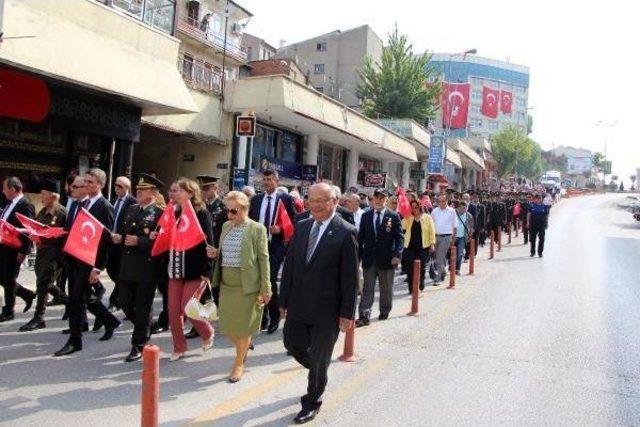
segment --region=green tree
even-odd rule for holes
[[[364,114],[373,118],[406,118],[415,120],[420,123],[424,123],[430,118],[434,117],[438,107],[441,85],[435,69],[428,65],[432,56],[426,52],[420,55],[414,55],[411,45],[408,41],[407,36],[399,34],[397,25],[389,35],[387,46],[383,47],[381,62],[374,62],[370,56],[365,58],[362,68],[358,71],[362,81],[356,88],[356,94],[362,101]]]
[[[592,162],[594,167],[596,167],[601,170],[603,168],[604,156],[603,154],[599,152],[595,152],[592,157]]]
[[[493,154],[498,164],[498,175],[502,177],[516,173],[531,178],[537,177],[542,172],[542,151],[540,145],[528,137],[518,128],[514,126],[508,126],[496,135],[495,135],[492,146]]]

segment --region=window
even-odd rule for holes
[[[498,122],[494,121],[490,121],[487,123],[487,127],[492,130],[496,130],[500,127],[499,126]]]
[[[324,64],[315,64],[314,69],[314,74],[324,74]]]
[[[322,43],[317,43],[316,48],[317,51],[321,52],[325,52],[327,47],[326,44],[326,42],[320,42]]]
[[[113,0],[113,7],[122,11],[138,19],[143,21],[150,26],[169,34],[173,34],[173,28],[176,5],[174,0]],[[189,20],[195,15],[197,21],[198,8],[188,10]]]
[[[193,66],[193,57],[186,54],[185,54],[183,58],[182,67],[182,75],[185,80],[190,81],[192,80]]]
[[[323,86],[319,86],[315,88],[317,89],[316,90],[319,92],[324,93],[324,88]]]
[[[481,111],[481,107],[478,105],[472,105],[471,108],[472,112],[475,113],[479,114]]]

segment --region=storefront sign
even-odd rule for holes
[[[302,168],[302,179],[305,181],[309,181],[314,182],[317,180],[317,176],[318,166],[316,165],[303,165]]]
[[[244,169],[240,169],[236,168],[233,175],[233,190],[240,190],[246,185],[253,185],[255,178],[255,170],[253,169],[250,170],[249,179],[249,183],[245,183],[244,174]]]
[[[277,171],[280,177],[288,178],[298,180],[302,180],[303,166],[297,163],[284,161],[284,160],[267,157],[262,157],[260,164],[260,171],[263,171],[269,169]]]
[[[364,186],[367,187],[384,188],[386,185],[386,173],[381,173],[377,174],[366,174],[364,178]]]
[[[236,121],[236,137],[254,137],[256,133],[256,120],[255,116],[251,115],[247,115],[243,116],[237,116]]]
[[[430,175],[435,174],[444,174],[444,162],[446,154],[446,146],[445,139],[440,136],[432,136],[431,138],[429,154],[428,165],[428,172]]]

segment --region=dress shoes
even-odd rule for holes
[[[188,339],[193,339],[199,337],[199,334],[195,328],[193,326],[189,332],[185,334],[185,338]]]
[[[82,332],[87,332],[89,328],[88,325],[88,323],[84,323],[82,328]],[[71,331],[70,328],[66,328],[68,329],[63,329],[62,332],[64,334],[70,334]]]
[[[26,332],[44,328],[46,327],[45,323],[43,319],[34,317],[34,318],[30,320],[27,324],[24,325],[19,328],[19,332]]]
[[[99,341],[107,341],[111,339],[115,330],[116,329],[120,326],[120,322],[119,322],[113,326],[108,326],[110,327],[105,326],[105,331],[102,337],[99,338]]]
[[[379,320],[383,321],[388,319],[389,315],[387,314],[381,314],[378,316],[378,320]]]
[[[126,362],[132,362],[141,359],[142,357],[141,347],[137,346],[138,345],[133,345],[130,352],[126,358],[125,359]]]
[[[158,334],[166,331],[169,329],[165,326],[163,326],[156,322],[156,323],[153,324],[151,328],[151,334]]]
[[[2,313],[4,314],[0,314],[0,323],[3,322],[10,321],[14,319],[15,318],[14,314],[6,314]]]
[[[35,299],[35,294],[32,294],[31,296],[24,298],[25,304],[25,308],[23,309],[23,313],[25,313],[32,307],[34,299]]]
[[[51,301],[47,302],[46,305],[47,307],[54,306],[63,305],[67,302],[62,298],[54,297]]]
[[[54,353],[54,357],[66,356],[76,352],[82,350],[82,345],[75,344],[70,341],[68,341],[63,348]]]
[[[370,320],[366,318],[360,318],[356,320],[355,325],[356,328],[367,326],[369,326],[370,322]]]
[[[319,411],[319,407],[318,409],[302,409],[297,415],[294,419],[295,424],[303,424],[307,423],[311,421],[315,418]]]
[[[92,332],[97,332],[101,329],[103,325],[102,321],[96,318],[94,322],[93,329],[92,327]]]
[[[271,335],[271,334],[275,333],[278,329],[279,328],[279,324],[277,323],[273,323],[275,324],[270,324],[267,329],[267,334]]]

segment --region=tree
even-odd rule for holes
[[[630,175],[630,177],[629,177],[632,184],[632,187],[635,186],[636,178],[637,178],[636,175]]]
[[[620,178],[616,175],[612,175],[610,178],[611,181],[616,181]]]
[[[594,167],[599,168],[597,169],[602,170],[604,166],[604,156],[603,154],[599,152],[595,152],[592,157],[592,162]]]
[[[387,45],[383,47],[381,62],[374,62],[370,56],[366,57],[362,67],[358,72],[361,78],[361,82],[356,88],[356,94],[362,101],[364,114],[373,118],[405,118],[412,119],[422,124],[434,117],[438,107],[441,88],[440,81],[434,68],[428,65],[432,56],[426,52],[420,55],[414,55],[406,35],[399,34],[397,25],[389,36]]]
[[[495,135],[492,146],[493,154],[498,164],[498,175],[502,177],[516,173],[530,178],[534,178],[540,174],[542,170],[542,151],[540,147],[536,142],[529,138],[518,128],[514,126],[508,126]]]

